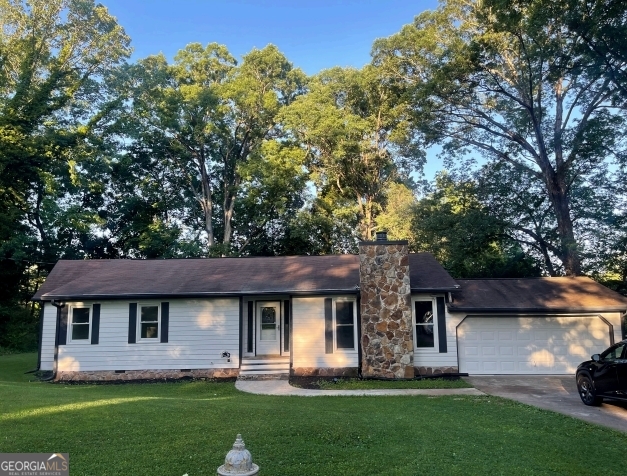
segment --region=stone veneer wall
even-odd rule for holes
[[[178,379],[190,377],[196,379],[210,379],[233,378],[239,376],[239,369],[193,369],[185,372],[178,370],[128,370],[123,373],[117,373],[114,371],[59,371],[56,376],[55,381],[81,382],[84,381],[124,381],[147,380],[172,379]]]
[[[362,376],[367,377],[402,378],[414,378],[413,355],[413,339],[408,247],[407,241],[376,241],[360,243],[360,278],[361,312]]]

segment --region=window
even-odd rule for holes
[[[618,344],[602,354],[602,358],[605,360],[620,360],[622,357],[623,351],[625,347],[625,344]]]
[[[260,332],[260,340],[266,340],[277,341],[277,321],[278,319],[276,306],[272,305],[266,306],[260,306],[261,313]]]
[[[335,300],[335,326],[336,348],[344,350],[355,350],[356,348],[355,344],[356,338],[355,332],[356,328],[355,323],[355,308],[354,310],[355,301],[345,300]]]
[[[75,342],[86,341],[90,339],[91,308],[90,306],[71,307],[71,328],[70,341]]]
[[[414,302],[415,334],[415,348],[435,348],[435,338],[434,307],[432,300],[426,301],[421,301],[417,300]]]
[[[139,334],[140,340],[155,340],[159,339],[160,309],[158,305],[140,305],[139,316],[140,316],[139,323]]]

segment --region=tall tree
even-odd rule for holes
[[[0,19],[3,29],[0,45],[2,57],[0,72],[0,139],[2,143],[0,161],[0,198],[6,206],[19,208],[21,217],[28,215],[44,250],[50,246],[40,210],[51,180],[46,180],[46,173],[55,173],[58,166],[69,170],[71,161],[77,168],[81,155],[78,151],[84,144],[89,134],[105,117],[109,107],[109,100],[98,81],[108,71],[118,64],[130,53],[129,39],[103,6],[95,6],[91,0],[37,0],[26,2],[14,2],[6,0],[0,3]]]
[[[413,191],[406,185],[402,183],[390,183],[386,192],[386,204],[383,210],[377,218],[377,225],[379,229],[387,231],[388,238],[392,240],[410,240],[410,247],[414,240],[410,218],[412,214],[412,209],[416,205],[417,201]]]
[[[398,34],[376,41],[374,47],[374,63],[382,68],[389,77],[409,86],[408,102],[414,107],[414,125],[427,143],[443,142],[448,155],[463,160],[470,148],[481,152],[486,160],[506,163],[523,172],[539,186],[546,197],[555,220],[559,240],[555,251],[567,275],[582,274],[581,244],[576,236],[573,212],[573,192],[576,187],[586,186],[591,174],[607,161],[615,160],[624,152],[621,138],[624,128],[624,115],[615,102],[619,88],[600,70],[588,70],[573,66],[581,63],[581,51],[572,36],[564,34],[564,19],[553,15],[551,9],[545,8],[546,2],[535,1],[503,22],[492,10],[481,8],[482,4],[463,0],[449,0],[441,3],[438,10],[421,14]]]
[[[252,153],[248,161],[240,166],[241,190],[240,198],[235,207],[233,243],[239,254],[264,255],[285,255],[288,249],[294,254],[298,247],[288,244],[291,223],[305,203],[308,174],[304,166],[305,152],[300,148],[284,140],[271,140],[264,143]],[[308,248],[302,247],[300,255]]]
[[[107,118],[113,99],[107,95],[102,83],[103,75],[121,63],[130,54],[129,39],[104,6],[94,4],[92,0],[41,0],[19,1],[1,0],[0,5],[0,21],[2,28],[0,35],[0,202],[3,212],[0,216],[0,253],[2,271],[10,274],[3,276],[0,298],[4,305],[11,307],[32,292],[32,288],[22,288],[33,276],[38,277],[57,259],[61,250],[55,246],[56,234],[72,227],[53,213],[52,197],[66,198],[58,179],[70,184],[72,171],[81,170],[86,150],[91,149],[91,135]],[[7,311],[0,319],[12,314]],[[0,328],[0,336],[6,335]]]
[[[269,45],[261,50],[254,49],[244,57],[241,66],[233,72],[224,89],[224,97],[230,106],[220,126],[218,155],[222,177],[222,209],[224,217],[223,230],[223,243],[228,246],[232,238],[233,232],[232,221],[236,203],[242,182],[239,165],[246,163],[251,154],[257,150],[268,140],[282,138],[283,132],[279,122],[279,112],[304,92],[306,77],[300,69],[294,67],[275,46]]]
[[[416,166],[423,156],[406,133],[406,124],[401,109],[397,107],[398,92],[385,86],[376,68],[368,66],[361,70],[336,68],[322,72],[310,82],[308,94],[297,99],[283,114],[284,123],[305,145],[309,152],[309,166],[319,192],[328,198],[335,197],[336,206],[341,206],[343,202],[353,203],[359,218],[359,232],[361,239],[371,239],[376,227],[376,217],[385,202],[385,192],[390,183],[408,176],[410,169],[409,157],[415,160],[411,165]]]
[[[510,224],[493,213],[488,204],[482,202],[479,187],[475,180],[457,179],[443,172],[436,177],[433,191],[418,201],[407,216],[411,224],[412,234],[411,246],[416,251],[427,251],[432,253],[454,277],[461,278],[496,277],[520,277],[537,276],[541,273],[539,263],[525,252],[516,239],[511,236]]]
[[[477,199],[482,205],[486,213],[493,217],[498,217],[500,233],[507,236],[512,242],[517,242],[527,254],[541,260],[545,273],[555,277],[561,273],[560,264],[554,258],[559,252],[559,237],[551,205],[540,183],[529,175],[508,163],[498,162],[487,164],[474,174],[473,185]]]
[[[112,161],[110,167],[110,177],[105,191],[103,206],[100,213],[103,219],[103,223],[97,236],[91,236],[90,254],[94,257],[121,257],[146,258],[203,256],[206,252],[198,236],[203,230],[202,215],[193,201],[193,197],[188,190],[186,181],[176,169],[171,168],[167,162],[157,159],[160,151],[141,144],[133,144],[128,152]]]
[[[278,111],[303,91],[305,76],[300,70],[294,68],[275,46],[270,45],[261,50],[255,50],[244,56],[242,64],[238,66],[225,47],[214,43],[203,47],[195,42],[176,54],[174,64],[169,65],[163,56],[148,57],[130,71],[129,80],[132,86],[132,104],[124,121],[134,125],[130,128],[135,144],[154,150],[157,157],[185,177],[188,189],[202,209],[207,245],[211,248],[217,245],[220,253],[229,253],[234,232],[234,215],[237,201],[241,198],[243,178],[241,170],[252,155],[258,154],[265,141],[280,138],[282,134],[277,122]],[[221,229],[222,237],[216,236]]]
[[[547,3],[534,0],[483,0],[482,8],[494,16],[498,23],[506,25],[524,12],[530,12],[537,15],[537,10],[542,9],[543,13],[562,20],[563,26],[562,34],[571,38],[581,54],[571,66],[585,69],[600,71],[608,77],[622,93],[623,98],[627,99],[627,17],[627,4],[622,0],[557,0]]]

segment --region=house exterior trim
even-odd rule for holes
[[[474,315],[481,314],[496,314],[498,313],[511,315],[534,314],[561,314],[582,313],[586,314],[604,312],[626,312],[625,308],[617,308],[613,307],[603,308],[591,308],[587,309],[581,308],[500,308],[492,308],[488,309],[469,307],[459,307],[447,306],[449,312],[466,312],[471,313]],[[487,315],[483,317],[492,317]]]
[[[52,301],[110,300],[158,299],[182,299],[205,298],[228,298],[244,296],[281,296],[285,295],[304,296],[310,296],[312,297],[334,295],[359,294],[358,286],[346,289],[319,290],[311,291],[294,291],[290,290],[282,291],[262,292],[254,291],[223,293],[213,293],[209,292],[197,293],[183,293],[179,294],[161,293],[125,294],[100,294],[78,295],[68,295],[64,296],[47,294],[42,296],[37,300],[33,299],[33,301],[47,302]]]
[[[545,310],[543,313],[533,312],[504,312],[497,316],[493,313],[487,314],[485,312],[469,313],[461,318],[455,327],[456,354],[457,360],[457,369],[461,368],[460,355],[459,349],[460,343],[459,328],[467,319],[480,318],[484,318],[497,320],[501,319],[503,320],[521,318],[535,318],[539,319],[546,318],[599,318],[608,328],[608,334],[610,345],[613,345],[615,341],[615,326],[604,316],[597,312],[582,312],[579,310],[576,312],[557,312]]]

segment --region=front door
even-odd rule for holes
[[[258,302],[256,315],[257,317],[257,355],[276,355],[280,354],[280,325],[281,319],[280,308],[281,310],[280,302]]]

